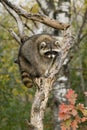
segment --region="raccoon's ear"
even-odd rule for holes
[[[45,48],[47,44],[46,45],[46,41],[45,43],[44,41],[40,43],[40,49],[41,49]]]
[[[58,40],[56,41],[55,41],[54,45],[55,43],[55,45],[60,47],[60,41]]]
[[[21,44],[25,43],[28,39],[29,40],[30,37],[26,36],[25,35],[22,39],[21,37]]]
[[[19,64],[18,59],[16,59],[15,58],[14,63]]]

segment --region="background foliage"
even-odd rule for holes
[[[21,82],[20,76],[19,72],[18,67],[14,62],[14,61],[17,56],[19,46],[13,39],[9,34],[8,28],[15,28],[15,31],[17,31],[17,27],[12,17],[7,14],[8,13],[3,10],[3,12],[0,16],[0,130],[26,130],[24,121],[29,118],[31,105],[33,98],[35,88],[32,89],[32,88],[28,90]],[[78,101],[76,102],[84,103],[87,108],[87,95],[85,96],[84,92],[87,91],[87,35],[81,42],[79,48],[77,45],[75,48],[72,53],[73,57],[73,58],[70,63],[70,85],[78,94]],[[45,123],[45,129],[47,130],[51,130],[52,128],[52,111],[51,111],[48,106],[46,113],[44,121]],[[85,2],[84,6],[80,8],[79,5],[77,9],[78,9],[76,13],[77,14],[76,18],[80,13],[82,16],[87,6],[87,1],[85,0]],[[81,23],[81,21],[78,22],[78,19],[72,23],[76,32],[78,32],[78,28],[80,27]],[[32,9],[31,11],[34,13],[38,12],[38,6],[35,2],[35,4],[33,4]],[[86,33],[87,31],[87,25],[85,25],[85,27],[83,31],[83,33]],[[27,7],[29,6],[25,6],[26,10],[31,10]],[[75,16],[73,10],[72,14],[73,18]],[[29,25],[32,26],[32,22],[30,20]],[[28,34],[30,33],[29,31]]]

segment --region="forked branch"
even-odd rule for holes
[[[44,24],[56,29],[60,29],[63,30],[69,27],[71,25],[67,24],[61,23],[53,19],[52,19],[47,16],[39,14],[33,14],[28,12],[19,6],[16,5],[7,0],[2,0],[0,1],[4,6],[3,2],[4,3],[10,8],[15,11],[18,15],[24,17],[24,18],[32,20],[37,21]]]
[[[31,115],[31,119],[30,123],[28,123],[29,130],[30,130],[32,129],[30,129],[32,125],[33,127],[33,129],[32,130],[43,130],[43,122],[44,114],[46,107],[46,106],[50,92],[52,89],[53,84],[56,79],[56,74],[58,74],[63,64],[63,63],[67,56],[70,50],[74,43],[74,40],[71,34],[71,30],[69,27],[69,29],[65,31],[65,36],[64,34],[63,40],[64,44],[61,47],[60,55],[57,57],[56,58],[55,62],[52,64],[54,65],[49,68],[51,69],[48,69],[45,76],[38,79],[36,79],[36,81],[39,87],[36,92],[34,101],[32,107]]]
[[[10,13],[15,20],[16,20],[18,26],[19,34],[19,38],[18,36],[11,28],[9,31],[15,40],[19,43],[21,43],[21,41],[25,35],[24,34],[24,25],[20,16],[11,8],[4,2],[2,0],[2,3],[5,8],[9,13],[9,15]]]

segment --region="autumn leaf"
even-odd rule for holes
[[[61,129],[64,130],[70,130],[70,128],[72,120],[71,119],[67,119],[67,120],[61,123]]]
[[[71,114],[74,116],[76,116],[78,114],[77,111],[78,110],[73,109],[72,110]]]
[[[77,124],[81,123],[81,117],[78,115],[76,115],[75,120],[79,123]]]
[[[59,116],[61,120],[65,120],[70,118],[71,116],[69,114],[62,112],[63,113],[59,113]]]
[[[62,103],[59,108],[60,110],[60,112],[65,112],[65,113],[70,111],[71,110],[75,109],[74,108],[74,105],[70,104],[71,105],[67,105],[63,103]]]
[[[83,115],[87,117],[87,109],[85,109],[82,111]]]
[[[77,94],[75,93],[76,92],[71,89],[69,89],[66,95],[66,97],[71,104],[75,104],[76,102]]]
[[[65,126],[61,126],[61,128],[62,130],[66,130]]]
[[[81,122],[83,122],[87,121],[87,118],[86,117],[82,117],[84,118],[81,118]]]
[[[84,106],[84,104],[80,104],[80,103],[77,105],[77,109],[81,111],[83,114],[83,115],[87,117],[87,110]]]
[[[87,109],[83,106],[85,105],[78,103],[80,104],[76,104],[77,94],[71,89],[67,92],[66,97],[68,99],[69,103],[67,104],[62,103],[59,108],[60,111],[59,114],[60,119],[64,122],[61,123],[61,129],[64,130],[70,130],[72,127],[72,130],[77,130],[77,129],[81,123],[87,121]],[[79,115],[79,111],[81,111],[83,115]]]
[[[79,104],[81,103],[77,104],[77,109],[81,111],[82,113],[84,109],[84,104]]]
[[[59,115],[60,119],[63,120],[69,119],[71,116],[71,112],[72,110],[74,115],[75,114],[73,110],[74,108],[73,107],[75,106],[71,105],[67,105],[63,103],[62,103],[59,108],[59,112],[60,110]]]
[[[72,121],[71,126],[73,130],[77,130],[78,126],[78,124],[77,120],[73,120],[75,121]]]

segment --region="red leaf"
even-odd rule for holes
[[[81,123],[81,119],[79,115],[76,115],[75,120],[79,123],[77,124]]]
[[[69,104],[67,105],[63,103],[61,104],[59,110],[60,108],[59,116],[62,121],[63,119],[63,122],[61,124],[61,129],[64,130],[70,130],[72,127],[72,130],[77,130],[79,124],[81,124],[83,122],[87,121],[87,109],[83,106],[85,105],[78,103],[80,104],[76,104],[76,102],[77,94],[71,89],[67,92],[66,96],[67,100],[68,98]],[[82,113],[82,115],[80,118],[79,111],[83,112]]]
[[[64,127],[66,126],[61,126],[61,128],[62,130],[66,130],[68,129]]]
[[[76,102],[77,94],[75,93],[76,92],[71,89],[69,89],[66,95],[66,97],[71,104],[75,104]]]
[[[86,117],[82,117],[84,118],[81,118],[82,123],[83,122],[87,121],[87,118]]]
[[[76,120],[74,120],[71,125],[72,129],[75,130],[78,128],[78,124]]]
[[[77,106],[78,110],[80,110],[82,113],[84,109],[84,104],[80,104],[80,102]]]
[[[70,128],[72,120],[70,119],[69,119],[65,120],[65,121],[61,123],[61,126],[62,130],[70,130]]]
[[[69,119],[71,117],[70,113],[71,115],[70,111],[72,111],[74,106],[72,105],[65,105],[63,102],[60,106],[59,111],[60,109],[59,116],[61,120],[64,120]]]
[[[60,112],[65,112],[63,113],[69,112],[69,111],[74,109],[74,105],[70,104],[72,105],[67,105],[63,103],[61,104],[59,110],[60,108]]]
[[[83,122],[87,121],[87,117],[83,117],[82,119],[81,117],[81,122]]]
[[[77,111],[78,110],[73,109],[71,113],[74,117],[75,116],[78,114]]]
[[[65,113],[61,112],[63,113],[59,113],[59,116],[61,120],[65,120],[70,118],[71,116],[69,114]]]
[[[87,110],[84,106],[84,104],[80,104],[80,102],[77,106],[78,110],[80,110],[83,114],[83,115],[87,117]]]
[[[68,110],[68,106],[63,103],[61,104],[59,110],[60,108],[60,112],[62,112],[66,113]]]

